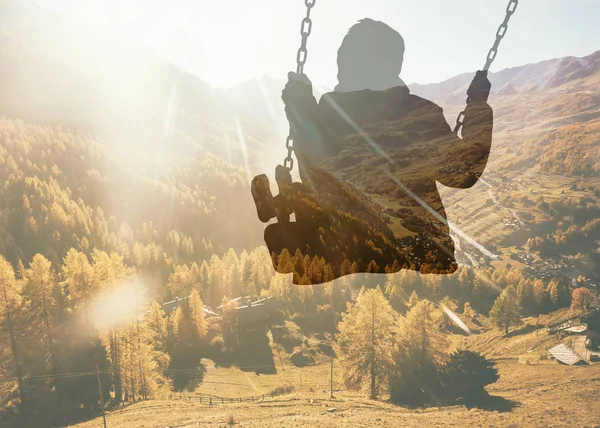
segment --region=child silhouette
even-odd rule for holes
[[[290,267],[279,266],[277,257],[285,248],[293,255],[298,249],[304,255],[321,258],[332,267],[334,278],[350,273],[341,267],[345,260],[354,265],[354,272],[393,272],[403,268],[413,269],[425,273],[452,273],[457,267],[443,205],[435,181],[449,187],[466,188],[473,186],[484,171],[492,141],[493,113],[487,101],[491,87],[486,72],[477,72],[469,90],[461,139],[454,133],[446,121],[441,108],[432,102],[411,94],[400,77],[404,52],[404,42],[400,34],[382,22],[364,19],[350,28],[338,51],[338,84],[333,92],[326,94],[317,102],[313,95],[311,82],[306,76],[290,72],[282,96],[294,143],[301,183],[293,183],[288,170],[280,166],[275,172],[280,194],[271,199],[266,176],[256,177],[252,184],[259,217],[266,222],[276,216],[280,222],[267,226],[264,238],[274,258],[277,271],[289,271]],[[296,222],[289,222],[290,213],[295,213]],[[295,275],[294,282],[301,280]]]

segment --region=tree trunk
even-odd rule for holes
[[[46,326],[47,336],[47,342],[48,350],[50,358],[51,372],[53,376],[56,376],[58,372],[57,367],[57,360],[54,348],[52,325],[49,313],[48,312],[45,295],[43,295],[43,308],[44,322]],[[58,386],[59,382],[54,378],[53,383],[55,391],[55,405],[57,413],[60,413],[60,405],[59,396],[60,398],[59,390],[62,389]]]
[[[10,335],[11,343],[11,348],[18,384],[19,393],[19,397],[21,402],[21,406],[25,407],[25,396],[23,388],[23,381],[22,376],[21,369],[18,358],[17,344],[12,323],[12,317],[10,309],[7,295],[6,284],[4,284],[4,291],[5,307],[7,323]]]
[[[118,405],[122,399],[122,388],[120,367],[119,356],[118,337],[116,332],[113,328],[114,357],[113,362],[113,368],[115,379],[115,401]]]
[[[145,379],[145,375],[143,371],[142,361],[142,357],[140,339],[139,319],[136,320],[137,340],[137,351],[139,371],[140,375],[141,389],[141,394],[144,400],[147,400],[147,395]],[[136,303],[137,305],[137,300]]]
[[[370,369],[371,381],[371,385],[370,398],[375,399],[377,394],[376,393],[376,370],[375,347],[375,305],[372,301],[372,336],[371,359],[371,365]]]
[[[135,398],[135,384],[134,373],[135,375],[133,356],[133,341],[131,336],[130,334],[130,339],[128,345],[130,360],[130,372],[131,394],[133,403],[135,403],[136,399]]]

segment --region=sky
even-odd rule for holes
[[[305,13],[304,0],[36,0],[37,3],[75,17],[90,24],[108,28],[122,37],[150,48],[180,67],[197,75],[213,87],[227,89],[259,75],[285,79],[288,71],[295,70],[296,53],[300,42],[300,22]],[[472,72],[482,68],[498,27],[504,18],[508,0],[318,0],[312,12],[313,30],[308,43],[308,60],[304,71],[314,83],[328,87],[336,86],[336,57],[337,49],[350,26],[365,17],[383,21],[398,31],[405,38],[406,50],[401,77],[408,83],[424,83],[439,82],[461,73]],[[600,0],[521,0],[492,69],[497,70],[564,56],[584,56],[600,49]]]

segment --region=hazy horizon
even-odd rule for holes
[[[295,55],[300,41],[299,26],[306,9],[302,1],[287,2],[264,0],[262,9],[238,0],[224,0],[217,3],[196,3],[183,0],[168,3],[161,0],[143,3],[137,0],[126,2],[87,0],[35,0],[40,5],[110,31],[127,40],[144,46],[181,68],[199,77],[212,87],[226,90],[259,76],[265,75],[277,79],[285,79],[288,71],[295,69]],[[305,71],[314,83],[332,88],[336,81],[336,52],[348,28],[361,19],[367,17],[383,21],[400,32],[407,43],[402,77],[406,83],[424,84],[441,82],[457,75],[476,71],[482,67],[499,25],[503,21],[507,1],[498,1],[492,5],[470,0],[451,3],[435,0],[408,5],[399,5],[388,0],[374,0],[367,5],[353,2],[330,1],[317,3],[312,13],[313,31],[308,43],[308,60]],[[600,2],[589,0],[570,2],[562,0],[520,2],[492,69],[493,73],[508,68],[567,56],[582,57],[600,49],[600,35],[595,29],[595,17],[600,14]]]

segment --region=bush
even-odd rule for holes
[[[284,385],[286,386],[281,386],[277,387],[268,393],[269,396],[275,396],[289,394],[295,391],[295,386],[291,385]]]
[[[307,313],[297,313],[291,316],[290,320],[296,324],[306,333],[313,333],[320,332],[318,333],[330,332],[333,328],[333,314],[331,305],[327,304],[318,307],[317,310]]]
[[[222,327],[219,321],[218,320],[213,318],[214,319],[208,319],[207,322],[207,333],[206,337],[209,342],[214,338],[218,336],[222,337],[223,331]]]
[[[470,351],[459,350],[450,356],[446,364],[442,366],[431,364],[421,368],[418,374],[407,371],[403,377],[391,376],[390,390],[393,402],[419,406],[437,403],[453,403],[458,402],[466,404],[476,404],[482,402],[489,396],[485,389],[486,385],[496,382],[499,378],[495,363],[477,353]]]
[[[227,366],[231,364],[233,355],[231,350],[227,347],[224,339],[220,334],[210,341],[209,350],[210,356],[218,365]]]
[[[322,342],[318,344],[318,347],[322,354],[323,354],[330,357],[336,357],[336,355],[332,345],[327,343]]]
[[[315,361],[313,356],[306,351],[299,348],[296,348],[293,353],[290,357],[291,362],[298,367],[302,367],[310,365],[314,365]]]
[[[450,356],[449,361],[441,371],[440,378],[443,396],[450,399],[461,400],[466,403],[474,403],[488,396],[485,390],[486,385],[496,382],[499,378],[498,372],[494,362],[477,353],[471,351],[459,350]]]
[[[229,414],[227,420],[227,425],[232,426],[234,426],[237,422],[235,416],[233,414]]]
[[[302,345],[303,341],[301,335],[297,333],[291,332],[286,329],[282,327],[272,326],[271,330],[274,342],[281,345],[285,348],[286,352],[290,352],[296,347]]]

